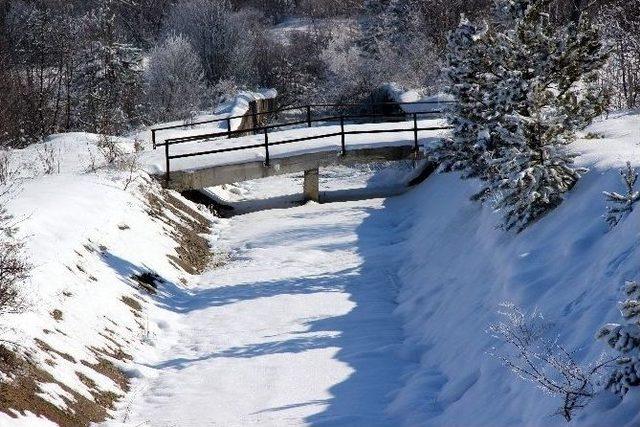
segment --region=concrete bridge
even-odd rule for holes
[[[417,162],[422,159],[426,148],[443,137],[449,128],[443,120],[433,116],[441,111],[431,110],[424,112],[375,114],[312,118],[309,106],[304,106],[308,118],[303,121],[291,121],[273,125],[264,125],[249,129],[173,138],[158,144],[159,149],[147,155],[144,161],[148,169],[165,187],[180,191],[187,191],[281,175],[304,172],[303,191],[305,200],[320,201],[319,173],[321,168],[336,165],[351,165],[367,163],[410,160]],[[368,118],[378,121],[374,123],[361,123]],[[307,125],[302,128],[289,128],[297,125]]]

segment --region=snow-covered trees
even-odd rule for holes
[[[151,119],[157,121],[176,119],[188,119],[194,111],[198,109],[207,92],[207,88],[204,82],[204,73],[199,57],[194,51],[190,44],[183,36],[175,35],[169,37],[160,45],[155,48],[150,52],[147,66],[144,75],[148,113]]]
[[[481,31],[464,20],[450,38],[449,71],[450,91],[461,105],[452,111],[452,120],[456,128],[453,142],[442,144],[434,157],[446,159],[445,166],[462,169],[470,176],[476,176],[487,182],[483,197],[490,195],[504,214],[504,228],[520,231],[562,202],[564,193],[573,188],[582,171],[572,166],[572,158],[563,148],[573,140],[575,131],[582,128],[603,111],[605,97],[595,88],[596,72],[606,60],[606,53],[600,41],[598,31],[586,20],[560,28],[552,27],[547,12],[552,0],[505,0],[497,3],[490,23]]]
[[[365,0],[363,4],[363,15],[360,26],[361,28],[361,35],[359,39],[360,48],[369,55],[378,56],[378,45],[385,40],[392,29],[388,28],[386,24],[385,13],[390,0]]]
[[[489,169],[494,148],[491,144],[492,127],[496,127],[495,115],[499,113],[494,104],[496,99],[492,97],[491,91],[495,83],[495,77],[491,72],[494,65],[491,61],[497,59],[490,56],[491,39],[485,28],[473,24],[463,17],[458,28],[449,36],[446,75],[448,82],[448,91],[456,100],[449,111],[448,118],[453,127],[453,138],[444,142],[434,153],[434,158],[446,171],[457,170],[463,171],[465,177],[478,177],[485,180],[490,178]]]
[[[633,108],[638,106],[640,102],[640,19],[637,13],[640,8],[640,0],[615,1],[602,10],[598,18],[602,23],[602,31],[611,48],[611,57],[606,66],[601,81],[601,85],[608,89],[611,98],[612,108]]]
[[[620,353],[620,357],[617,361],[618,366],[608,380],[606,388],[621,396],[625,395],[630,388],[640,386],[640,283],[634,281],[626,282],[625,288],[626,300],[620,304],[620,311],[627,324],[608,324],[602,327],[595,337],[605,342],[608,346]]]
[[[89,12],[84,19],[84,33],[89,38],[80,53],[84,65],[76,77],[76,84],[80,93],[77,120],[91,130],[101,133],[115,134],[126,128],[135,118],[139,101],[139,93],[141,89],[141,50],[124,41],[118,33],[115,23],[116,17],[113,8],[113,0],[103,0],[100,7]]]
[[[615,192],[604,192],[606,199],[611,205],[607,206],[606,220],[610,227],[616,226],[627,214],[633,210],[633,205],[639,201],[640,201],[640,192],[634,188],[638,178],[638,173],[631,167],[631,163],[627,162],[627,167],[619,171],[626,189],[626,193],[622,194]]]
[[[250,26],[250,21],[246,19],[245,15],[234,12],[229,0],[186,0],[176,5],[172,10],[167,20],[166,31],[170,33],[180,34],[188,40],[200,58],[207,81],[212,85],[226,79],[233,79],[239,82],[247,82],[254,71],[254,50],[253,36]]]

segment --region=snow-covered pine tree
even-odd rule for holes
[[[605,217],[606,222],[612,227],[616,226],[627,214],[633,210],[633,205],[640,200],[640,191],[635,190],[635,185],[638,178],[638,173],[631,167],[631,163],[627,162],[626,168],[620,170],[620,174],[623,182],[626,188],[626,194],[620,194],[616,192],[603,192],[608,202],[613,204],[607,207],[607,213]]]
[[[606,388],[623,397],[630,388],[640,386],[640,283],[632,281],[626,283],[625,288],[627,299],[620,304],[621,314],[628,323],[624,324],[608,324],[602,327],[595,337],[605,342],[613,349],[621,353],[620,357],[617,361],[618,367],[612,374],[607,383]]]
[[[447,116],[453,127],[453,137],[444,141],[431,154],[432,159],[439,163],[444,171],[458,170],[463,172],[463,177],[476,177],[488,181],[495,145],[492,136],[495,135],[496,118],[500,111],[494,103],[498,99],[491,94],[499,77],[494,71],[499,52],[494,51],[494,37],[489,28],[479,26],[472,23],[463,16],[459,25],[448,37],[447,67],[445,73],[448,81],[447,90],[457,101],[450,106]],[[487,193],[483,191],[480,195]]]
[[[572,188],[580,177],[582,170],[573,166],[573,156],[565,151],[565,146],[574,140],[575,132],[585,126],[604,110],[604,97],[595,87],[596,73],[608,57],[599,37],[598,30],[585,19],[562,28],[555,28],[549,20],[548,10],[553,0],[502,0],[497,2],[492,23],[493,44],[484,49],[491,67],[485,72],[496,78],[484,94],[486,109],[483,113],[488,118],[490,157],[487,180],[497,208],[504,210],[504,228],[520,231],[561,203],[564,194]]]
[[[505,228],[520,231],[561,203],[564,194],[572,188],[580,177],[582,170],[573,167],[573,157],[563,149],[574,140],[576,130],[583,128],[604,110],[604,97],[594,86],[597,71],[606,61],[606,53],[600,41],[597,29],[585,20],[561,29],[553,29],[545,12],[552,0],[519,0],[508,2],[516,15],[513,31],[502,33],[499,42],[512,52],[514,60],[511,64],[514,68],[508,72],[509,78],[500,84],[507,84],[506,94],[513,93],[512,88],[517,87],[516,96],[511,99],[513,113],[504,117],[504,139],[511,142],[502,146],[495,163],[497,175],[492,182],[493,193],[501,195],[496,206],[505,211]]]
[[[141,50],[123,41],[116,29],[114,6],[115,0],[102,0],[97,8],[90,11],[84,19],[88,39],[83,48],[81,54],[85,65],[78,74],[76,84],[81,94],[78,121],[99,133],[112,134],[120,132],[128,126],[134,118],[138,105],[138,95],[141,88]]]

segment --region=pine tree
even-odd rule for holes
[[[81,52],[85,65],[77,77],[77,85],[82,95],[81,100],[79,121],[99,133],[112,134],[122,131],[135,119],[139,92],[141,88],[141,50],[123,41],[117,31],[115,23],[114,0],[103,0],[98,8],[91,11],[84,17],[89,39]]]
[[[520,231],[562,202],[564,194],[574,186],[583,170],[573,167],[573,157],[564,150],[574,139],[575,131],[582,128],[603,111],[604,97],[594,87],[596,73],[606,60],[606,54],[600,41],[598,31],[586,20],[558,29],[551,24],[547,12],[552,0],[501,0],[495,6],[491,22],[483,32],[465,22],[450,38],[448,74],[451,92],[458,101],[450,117],[455,128],[453,143],[441,145],[435,154],[435,159],[445,159],[445,169],[463,169],[466,176],[478,177],[488,184],[480,195],[485,199],[490,196],[504,213],[504,228]]]
[[[619,171],[627,191],[624,195],[614,192],[604,192],[607,201],[613,203],[613,205],[607,207],[606,221],[610,227],[616,226],[627,214],[633,210],[633,205],[640,200],[640,191],[636,191],[635,187],[638,177],[638,173],[631,167],[631,163],[627,162],[626,168]]]
[[[495,102],[497,98],[491,96],[497,77],[493,71],[498,52],[493,52],[494,35],[490,33],[488,28],[475,25],[463,16],[457,29],[450,34],[448,40],[447,66],[445,73],[448,81],[447,90],[456,100],[451,106],[448,112],[448,119],[454,128],[452,133],[453,137],[444,141],[432,154],[432,158],[441,165],[443,171],[462,171],[465,178],[476,177],[486,181],[491,175],[490,171],[495,145],[492,137],[495,133],[496,118],[500,111]],[[483,195],[484,191],[477,196]]]
[[[640,283],[633,281],[625,283],[625,291],[627,298],[620,306],[621,314],[629,322],[625,324],[608,324],[602,327],[595,337],[606,342],[609,347],[621,353],[620,357],[617,361],[618,367],[612,374],[607,383],[606,388],[623,397],[630,388],[640,386]]]

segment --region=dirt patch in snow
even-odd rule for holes
[[[53,376],[36,366],[32,361],[10,350],[4,346],[0,346],[0,371],[10,378],[0,384],[0,411],[15,417],[15,412],[24,413],[28,411],[37,415],[45,417],[63,427],[87,426],[95,422],[99,422],[108,417],[108,410],[113,408],[115,402],[120,396],[112,392],[106,392],[98,389],[93,381],[78,372],[79,377],[89,387],[94,400],[90,400],[55,380]],[[128,390],[127,380],[122,373],[117,370],[114,365],[104,359],[99,359],[100,363],[93,365],[83,362],[98,372],[112,379],[124,391]],[[69,397],[61,397],[67,407],[63,408],[57,406],[41,397],[42,391],[38,384],[52,384],[57,384]]]
[[[142,310],[142,306],[139,302],[132,298],[127,296],[123,296],[121,299],[124,304],[125,304],[133,310],[137,312],[141,311]]]
[[[205,236],[211,233],[209,220],[203,215],[190,207],[167,191],[163,191],[160,197],[150,192],[147,199],[149,208],[148,213],[153,217],[165,223],[168,227],[168,233],[180,244],[175,248],[177,255],[168,256],[173,265],[190,274],[200,274],[209,266],[212,255],[208,240]]]

